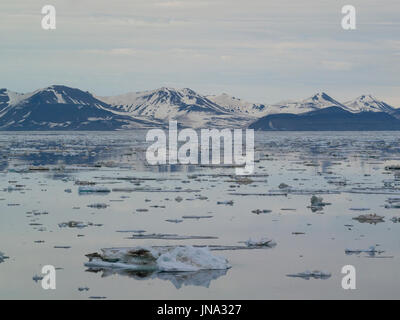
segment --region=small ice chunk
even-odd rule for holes
[[[233,200],[228,200],[230,201],[218,201],[217,204],[220,205],[228,205],[232,206],[234,204]]]
[[[385,252],[381,250],[377,250],[375,246],[372,246],[368,248],[370,249],[363,250],[365,249],[345,249],[345,254],[348,255],[364,253],[366,253],[371,256],[372,255],[384,253]]]
[[[274,240],[267,238],[263,237],[265,238],[255,239],[250,238],[249,240],[245,241],[245,244],[249,247],[263,247],[268,246],[270,247],[276,245],[276,243]]]
[[[167,221],[165,222],[176,223],[180,223],[184,221],[181,219],[168,219],[164,221]]]
[[[179,202],[183,201],[183,198],[179,196],[175,198],[176,203],[177,202]]]
[[[86,186],[83,186],[79,187],[79,193],[110,193],[111,191],[110,189],[103,187]]]
[[[89,225],[82,223],[84,222],[74,221],[70,221],[68,222],[63,222],[58,224],[59,227],[62,228],[84,228],[88,226]]]
[[[9,258],[10,257],[7,257],[4,253],[0,252],[0,263],[4,262],[5,260]]]
[[[366,222],[369,223],[373,223],[375,224],[380,222],[384,222],[384,216],[380,216],[375,214],[368,214],[364,215],[360,215],[357,217],[353,218],[353,220],[356,220],[362,223]]]
[[[34,275],[32,279],[34,281],[37,283],[39,281],[43,280],[43,277],[42,276]]]
[[[324,272],[322,271],[315,270],[313,271],[307,271],[295,274],[289,274],[286,276],[291,277],[297,277],[302,278],[308,280],[312,278],[315,279],[327,279],[331,277],[331,273]]]
[[[92,208],[99,209],[105,209],[109,206],[107,204],[101,203],[93,203],[95,204],[91,204],[86,207]]]

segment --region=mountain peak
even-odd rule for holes
[[[112,97],[98,97],[103,101],[111,105],[117,112],[124,112],[132,116],[141,116],[159,120],[178,119],[195,122],[202,118],[225,114],[225,112],[221,107],[208,99],[189,88],[183,88],[179,89],[167,87],[162,87],[157,89],[149,91],[130,93]]]
[[[375,97],[369,94],[364,94],[351,101],[345,102],[345,105],[353,112],[382,112],[391,113],[397,109],[394,107]]]
[[[324,92],[319,92],[317,93],[308,99],[305,100],[320,101],[326,101],[333,102],[335,104],[339,104],[339,105],[341,104],[326,93]]]

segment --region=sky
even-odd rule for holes
[[[0,87],[19,92],[28,92],[54,84],[62,84],[86,90],[100,96],[105,96],[152,89],[165,86],[181,88],[188,87],[202,94],[219,94],[223,92],[252,102],[271,103],[289,99],[303,99],[323,90],[339,101],[347,101],[363,94],[371,94],[395,106],[400,108],[400,0],[245,0],[44,0],[0,0]],[[345,30],[341,27],[342,7],[349,4],[356,8],[357,30]],[[42,6],[51,4],[56,8],[56,30],[42,30]]]

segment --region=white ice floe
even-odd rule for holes
[[[225,270],[231,267],[225,258],[213,255],[208,248],[198,248],[190,246],[184,246],[180,247],[143,247],[125,248],[103,249],[101,254],[88,254],[89,262],[84,265],[90,268],[101,268],[122,269],[134,271],[147,271],[170,272],[192,272],[202,270]]]

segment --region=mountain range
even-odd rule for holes
[[[107,130],[122,130],[140,128],[167,127],[169,120],[177,120],[180,126],[196,128],[248,127],[261,130],[400,130],[400,110],[370,95],[363,95],[353,100],[342,103],[322,92],[300,101],[285,101],[273,104],[251,103],[224,93],[220,95],[202,95],[188,88],[178,89],[164,87],[152,91],[135,92],[109,97],[96,96],[86,91],[61,85],[54,85],[28,93],[18,93],[5,89],[0,89],[0,130]]]

